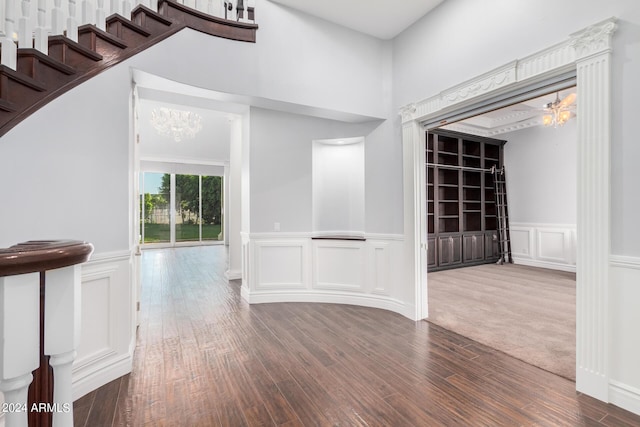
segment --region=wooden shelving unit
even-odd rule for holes
[[[426,162],[427,178],[428,267],[430,271],[476,264],[495,262],[498,258],[496,212],[492,174],[488,172],[493,166],[501,167],[503,163],[503,146],[506,141],[442,130],[427,132]]]

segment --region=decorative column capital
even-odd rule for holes
[[[401,108],[399,112],[400,115],[402,120],[402,123],[405,123],[409,121],[414,120],[416,111],[416,104],[412,103]]]
[[[612,37],[617,28],[617,18],[613,17],[606,20],[588,27],[578,32],[571,34],[571,44],[575,51],[577,61],[583,59],[592,55],[604,52],[609,52],[612,48]]]

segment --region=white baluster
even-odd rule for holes
[[[225,8],[223,17],[224,17],[229,20],[235,20],[236,4],[236,0],[225,0]]]
[[[53,427],[68,426],[73,426],[72,369],[72,365],[76,355],[76,349],[79,343],[80,335],[81,295],[81,269],[80,264],[68,267],[46,271],[45,304],[45,346],[44,353],[50,356],[49,362],[53,369],[54,385],[53,401],[54,405],[53,420]]]
[[[48,55],[48,33],[46,27],[46,0],[38,0],[37,7],[37,25],[34,32],[34,47],[41,52]]]
[[[4,33],[0,39],[1,47],[1,64],[15,70],[17,65],[17,48],[14,38],[18,38],[15,32],[15,21],[16,17],[15,10],[15,2],[11,0],[4,2],[5,13],[4,18]]]
[[[96,26],[100,29],[104,31],[106,31],[106,12],[104,6],[104,0],[97,0],[96,21]]]
[[[39,367],[39,350],[40,276],[38,272],[22,275],[0,277],[0,391],[4,393],[6,413],[5,427],[26,427],[28,414],[27,399],[28,387],[33,378],[31,372]]]
[[[33,48],[33,41],[32,37],[33,31],[33,22],[30,18],[30,13],[31,7],[30,0],[21,0],[21,9],[22,13],[19,19],[18,28],[18,46],[21,48]]]
[[[76,17],[76,0],[68,0],[68,8],[69,12],[67,20],[66,36],[70,39],[77,42],[78,40],[78,23]]]
[[[204,13],[207,13],[208,11],[208,0],[196,0],[195,3],[195,8],[200,11]]]
[[[132,18],[131,17],[131,14],[132,6],[130,1],[128,0],[123,0],[122,3],[122,16],[128,19]]]
[[[95,18],[96,14],[94,2],[91,0],[82,0],[81,5],[81,18],[80,25],[89,24],[95,24]]]
[[[120,8],[121,2],[118,0],[110,0],[110,10],[111,14],[120,14]]]
[[[54,0],[54,8],[52,9],[51,24],[51,33],[54,35],[60,35],[64,33],[65,19],[64,12],[62,8],[62,0]]]
[[[226,16],[225,13],[226,1],[224,0],[216,0],[218,3],[218,13],[213,15],[220,16],[218,17],[223,18]]]
[[[255,23],[255,15],[254,17],[250,19],[249,14],[249,8],[253,8],[255,14],[255,0],[245,0],[246,15],[246,19],[248,22]]]

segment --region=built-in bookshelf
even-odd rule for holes
[[[426,146],[427,200],[428,263],[429,271],[492,262],[498,259],[497,245],[496,214],[493,181],[490,171],[492,167],[501,168],[503,161],[503,146],[506,141],[441,130],[427,131]]]

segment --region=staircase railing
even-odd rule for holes
[[[49,102],[87,80],[186,28],[192,29],[209,35],[237,41],[255,43],[258,26],[254,21],[255,13],[252,0],[0,0],[0,137]],[[218,17],[208,12],[223,15]],[[208,10],[202,12],[196,8]]]
[[[48,51],[48,36],[63,35],[74,41],[78,42],[78,28],[87,24],[92,24],[102,30],[106,30],[106,20],[111,15],[118,14],[128,19],[133,9],[139,5],[145,6],[154,11],[158,12],[158,0],[3,0],[0,9],[0,42],[1,46],[0,63],[14,70],[17,65],[17,48],[34,48],[46,55]],[[205,14],[223,19],[245,23],[255,23],[255,0],[177,0],[177,2]]]
[[[81,279],[80,264],[88,260],[93,250],[92,244],[79,241],[31,241],[0,250],[0,390],[4,395],[3,411],[6,427],[49,426],[73,427],[72,368],[80,335],[80,293]]]

